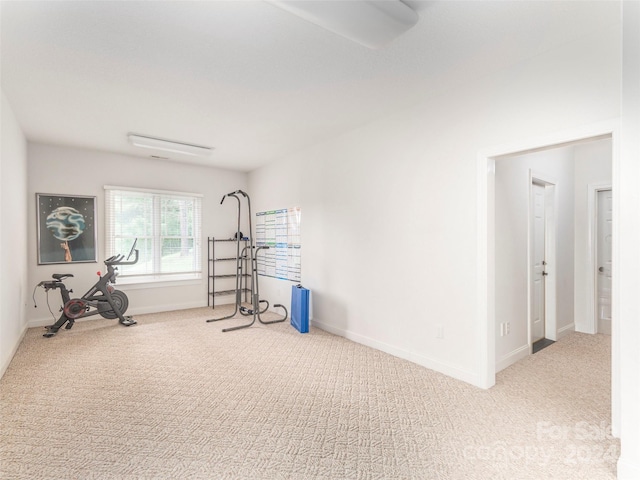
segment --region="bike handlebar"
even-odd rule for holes
[[[138,262],[139,255],[139,249],[134,250],[135,255],[135,259],[132,261],[124,261],[125,256],[122,254],[110,257],[104,261],[105,265],[109,266],[114,265],[132,265]]]
[[[132,265],[137,263],[139,255],[139,250],[135,248],[137,244],[138,239],[137,237],[134,241],[128,254],[125,259],[129,260],[130,256],[135,253],[135,258],[132,262],[124,261],[126,255],[122,254],[115,255],[108,258],[104,261],[105,265],[109,266],[116,265]]]
[[[121,261],[117,264],[122,265],[132,265],[137,263],[138,261],[139,255],[139,251],[138,249],[134,249],[135,257],[133,261]],[[122,256],[123,258],[125,257],[123,256]]]

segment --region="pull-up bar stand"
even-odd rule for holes
[[[251,326],[255,323],[256,319],[263,324],[269,324],[282,322],[286,320],[288,316],[287,308],[280,304],[274,304],[274,307],[281,307],[284,311],[284,318],[268,321],[263,321],[261,315],[269,308],[269,302],[266,300],[261,300],[259,294],[257,255],[260,250],[268,249],[268,246],[261,246],[256,248],[252,231],[250,195],[240,189],[223,196],[220,204],[223,204],[226,197],[234,197],[238,202],[238,207],[236,241],[237,246],[236,251],[236,262],[235,306],[232,314],[219,318],[208,319],[206,322],[213,322],[232,318],[239,312],[245,316],[252,316],[252,321],[247,324],[223,329],[222,331],[226,332],[246,328]],[[242,305],[242,289],[243,261],[246,257],[246,250],[249,250],[249,254],[251,274],[251,309]],[[242,195],[247,200],[249,219],[249,240],[250,244],[241,251],[240,244],[242,237],[240,230],[241,220],[241,201],[238,195]],[[264,309],[260,310],[260,303],[266,303]]]

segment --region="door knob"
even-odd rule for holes
[[[602,266],[598,268],[598,271],[602,273],[603,271],[604,273],[604,266],[603,268]]]

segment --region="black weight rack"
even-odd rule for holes
[[[226,247],[236,246],[236,239],[231,238],[227,239],[220,239],[213,237],[208,237],[208,301],[207,305],[215,309],[216,304],[215,299],[217,297],[227,296],[236,294],[235,288],[225,288],[225,284],[228,283],[226,279],[236,279],[236,274],[233,268],[236,266],[237,259],[235,255],[230,257],[236,251]],[[244,301],[249,303],[249,295],[250,289],[248,283],[251,276],[248,272],[248,259],[246,255],[243,257],[244,267],[241,279],[242,291],[244,295]],[[249,240],[240,240],[244,243],[244,247],[248,245]]]

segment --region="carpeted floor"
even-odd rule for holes
[[[313,328],[302,336],[286,322],[222,334],[221,328],[244,323],[244,318],[206,324],[213,312],[206,308],[135,317],[139,324],[125,329],[112,319],[82,322],[50,339],[42,338],[43,329],[30,329],[0,384],[0,477],[8,479],[415,479],[614,479],[620,443],[610,435],[610,336],[572,334],[498,374],[497,385],[487,392],[405,361]],[[225,311],[216,307],[216,317]]]

